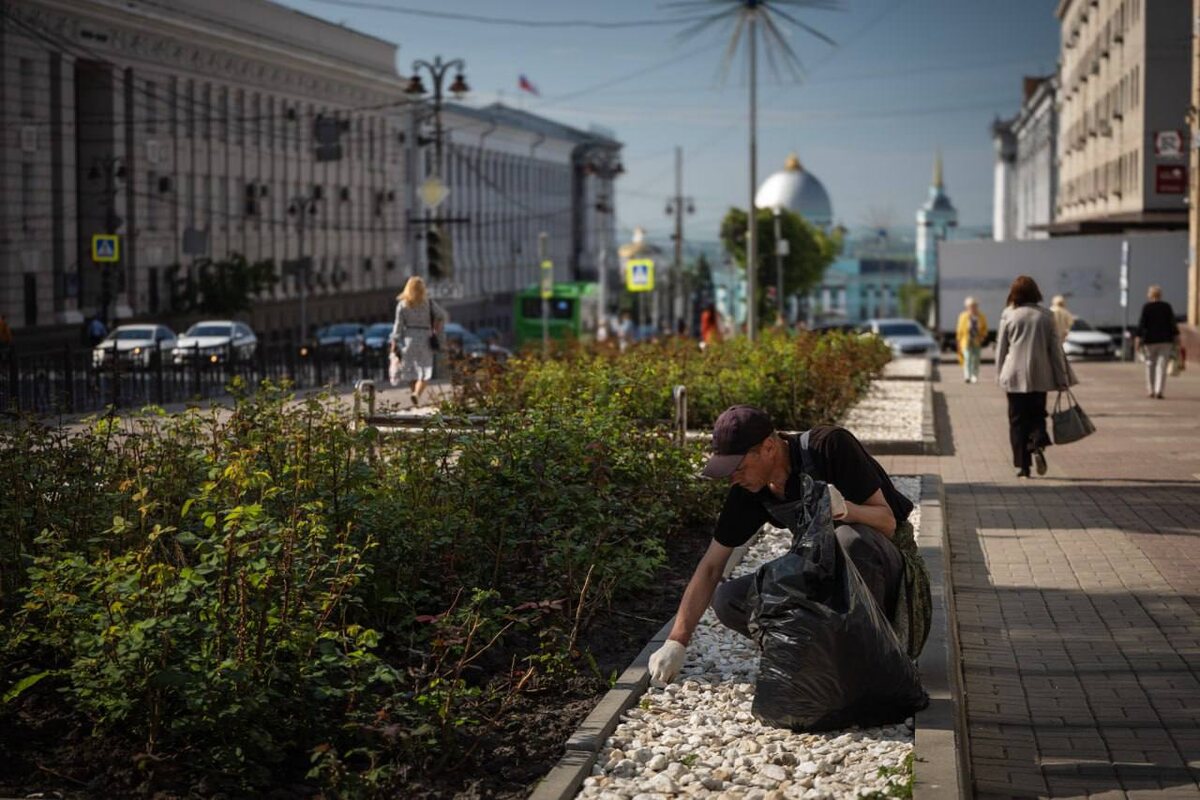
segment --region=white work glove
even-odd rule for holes
[[[841,520],[847,515],[848,511],[844,497],[838,489],[832,484],[827,484],[831,508],[831,515],[833,520]]]
[[[652,654],[649,660],[649,669],[651,680],[665,684],[670,683],[679,672],[685,660],[686,650],[685,646],[674,640],[667,640],[659,649]]]

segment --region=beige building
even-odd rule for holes
[[[295,328],[302,294],[309,324],[390,319],[397,290],[410,275],[424,275],[457,322],[508,328],[514,292],[538,279],[538,236],[545,231],[557,279],[594,279],[614,224],[612,184],[594,164],[615,163],[621,144],[606,132],[584,131],[499,105],[477,110],[449,102],[443,109],[443,164],[436,166],[430,98],[407,96],[408,75],[397,73],[398,46],[264,0],[140,0],[9,0],[3,4],[0,168],[8,180],[0,193],[0,309],[25,345],[55,333],[73,342],[83,320],[98,312],[110,320],[165,320],[180,328],[190,320],[171,303],[205,259],[223,260],[235,253],[273,263],[282,280],[256,297],[247,320],[262,333]],[[92,236],[116,233],[120,259],[108,267],[92,261]],[[430,209],[421,201],[420,185],[440,170],[449,195]],[[451,220],[430,237],[429,217]]]
[[[204,0],[155,0],[134,4],[95,0],[19,0],[5,5],[3,105],[6,141],[0,156],[8,184],[0,199],[4,224],[0,247],[0,308],[17,327],[71,325],[107,307],[114,321],[168,313],[172,292],[181,287],[198,259],[240,253],[250,260],[270,259],[282,267],[304,253],[313,259],[306,281],[311,321],[326,315],[358,315],[387,302],[404,276],[401,186],[405,175],[404,129],[409,119],[395,67],[396,45],[260,0],[213,4]],[[252,318],[262,328],[278,327],[293,310],[304,273],[294,270],[257,299]],[[121,259],[109,269],[92,262],[91,235],[117,233]],[[319,196],[300,236],[300,214],[288,213],[294,198]]]
[[[1051,233],[1076,233],[1144,227],[1170,227],[1186,225],[1187,152],[1184,116],[1189,104],[1191,14],[1189,0],[1060,0],[1055,13],[1061,23],[1061,47],[1058,97],[1058,185]]]

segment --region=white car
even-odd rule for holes
[[[1101,331],[1096,331],[1087,321],[1076,318],[1062,346],[1067,358],[1102,358],[1107,359],[1114,358],[1117,353],[1117,347],[1110,335]]]
[[[178,340],[173,352],[174,364],[184,364],[196,359],[215,364],[232,359],[247,359],[253,357],[257,349],[257,337],[247,324],[237,321],[224,320],[220,321],[202,321],[191,326]]]
[[[110,367],[118,362],[135,367],[148,368],[155,364],[155,355],[165,356],[171,353],[176,346],[176,335],[167,326],[152,324],[132,324],[118,326],[103,340],[93,348],[93,366],[97,368]]]
[[[894,357],[922,357],[937,360],[941,351],[938,343],[929,331],[918,323],[910,319],[894,318],[888,319],[869,320],[864,326],[865,331],[881,337],[891,349]]]

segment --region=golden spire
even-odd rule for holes
[[[784,170],[789,171],[802,171],[802,166],[798,158],[797,154],[793,152],[786,158]]]
[[[940,149],[936,153],[935,158],[933,176],[933,184],[936,188],[941,189],[943,188],[943,167]]]

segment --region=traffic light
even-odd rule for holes
[[[431,279],[450,279],[452,271],[452,259],[450,249],[450,240],[445,234],[440,225],[431,225],[425,233],[426,255],[428,274]]]

